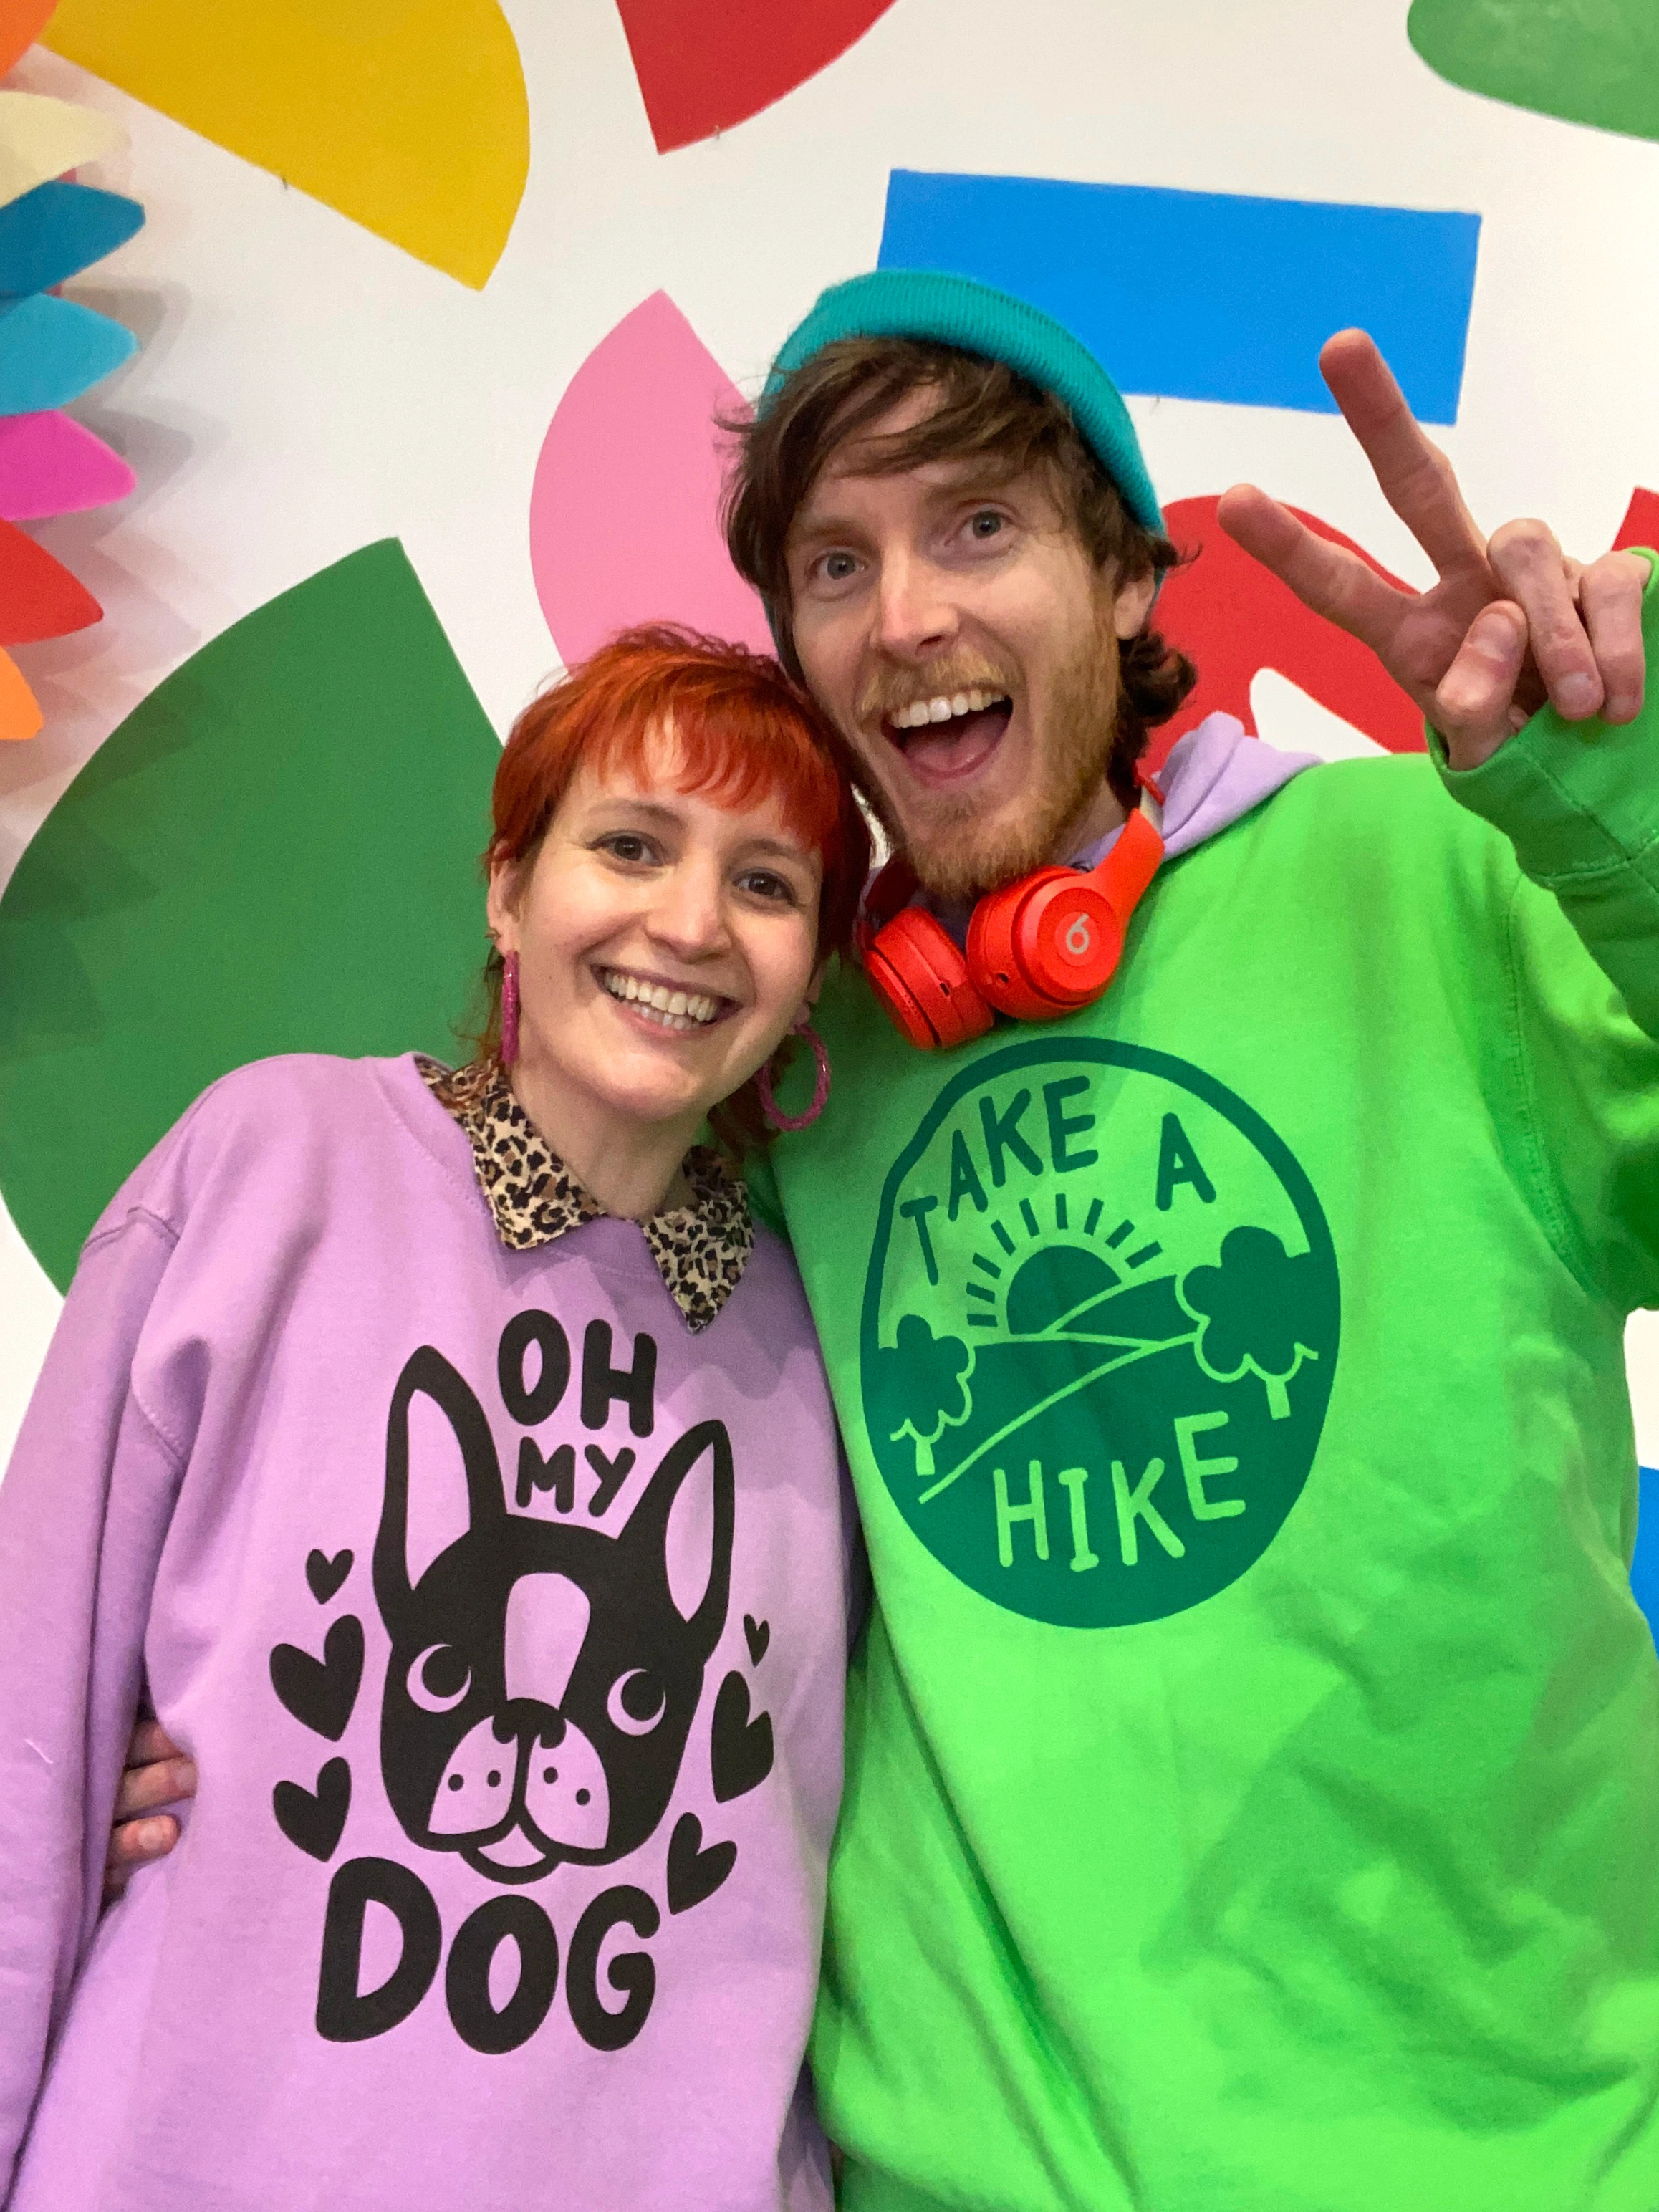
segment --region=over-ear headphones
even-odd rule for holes
[[[935,915],[910,902],[917,886],[915,874],[902,859],[890,860],[871,886],[859,927],[858,947],[873,990],[908,1041],[923,1048],[951,1048],[988,1033],[998,1011],[1030,1022],[1057,1019],[1101,996],[1116,969],[1132,915],[1163,858],[1161,793],[1143,778],[1140,804],[1101,865],[1088,872],[1052,865],[981,897],[970,919],[964,957]]]

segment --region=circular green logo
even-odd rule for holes
[[[1158,1619],[1200,1603],[1237,1580],[1268,1547],[1303,1489],[1316,1449],[1334,1376],[1340,1332],[1340,1285],[1329,1228],[1307,1176],[1274,1132],[1235,1094],[1189,1063],[1150,1050],[1095,1039],[1054,1037],[1018,1043],[978,1060],[946,1084],[887,1178],[867,1274],[861,1323],[862,1405],[874,1455],[903,1517],[939,1562],[984,1597],[1024,1615],[1065,1626],[1109,1626]]]

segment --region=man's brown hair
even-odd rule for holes
[[[791,375],[772,404],[752,421],[724,426],[739,441],[722,518],[732,562],[769,605],[783,664],[798,680],[802,675],[793,641],[787,546],[793,520],[834,452],[864,434],[897,403],[919,390],[937,393],[936,407],[912,429],[866,442],[869,473],[890,474],[939,459],[978,459],[991,465],[994,480],[1045,468],[1093,563],[1127,583],[1176,564],[1181,557],[1169,540],[1139,524],[1081,435],[1066,404],[1003,363],[933,341],[886,337],[842,339],[825,346]],[[1195,683],[1195,670],[1148,624],[1121,648],[1119,722],[1107,780],[1125,805],[1134,801],[1133,770],[1153,728],[1174,713]]]

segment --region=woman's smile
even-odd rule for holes
[[[690,1034],[705,1030],[729,1017],[737,1009],[738,1000],[722,994],[711,994],[695,986],[628,968],[600,965],[592,971],[603,989],[631,1017],[658,1032]]]

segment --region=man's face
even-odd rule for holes
[[[1097,569],[1040,469],[1008,480],[975,459],[930,461],[895,475],[860,474],[869,456],[860,440],[834,454],[794,520],[787,546],[795,645],[808,685],[853,747],[884,823],[930,890],[952,896],[993,887],[1072,852],[1122,817],[1103,782],[1118,712],[1118,641],[1139,629],[1154,592],[1151,576],[1121,586]],[[912,428],[932,410],[933,395],[922,391],[898,404],[865,434],[873,441]]]

